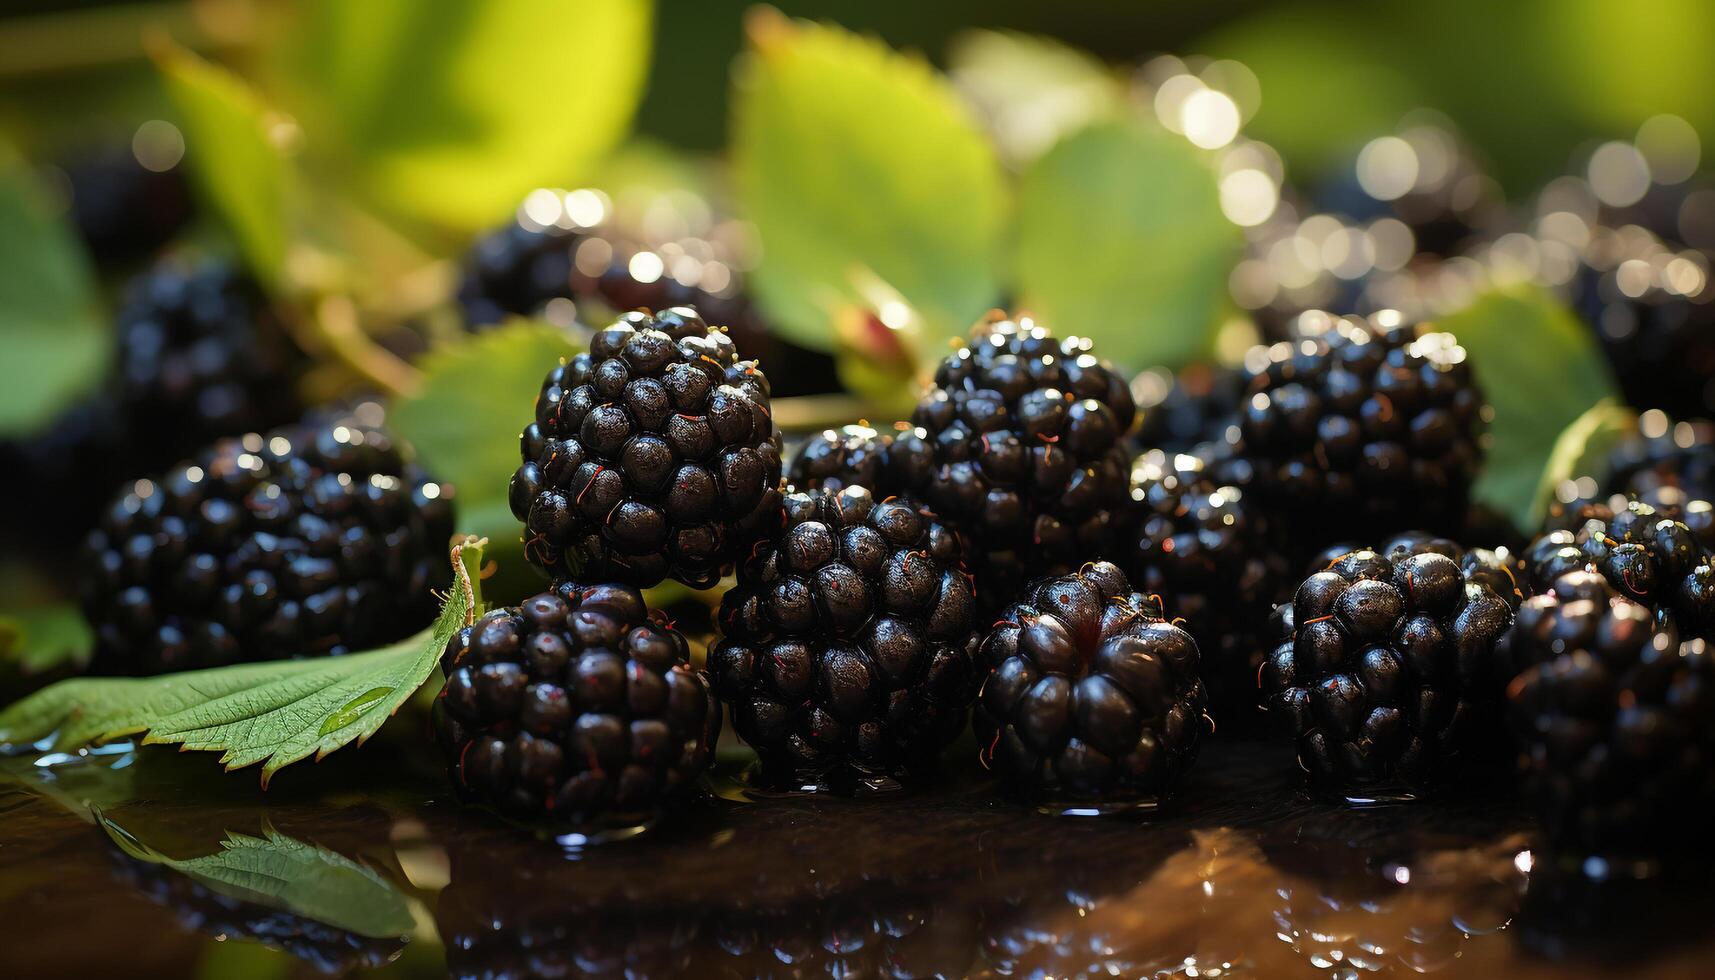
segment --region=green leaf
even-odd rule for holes
[[[1618,443],[1637,429],[1637,413],[1613,398],[1606,398],[1596,404],[1566,428],[1557,438],[1539,479],[1527,530],[1533,530],[1540,526],[1555,498],[1557,490],[1569,481],[1587,477],[1601,483],[1607,479],[1610,454]]]
[[[43,602],[17,608],[0,609],[0,663],[13,662],[25,674],[37,674],[63,664],[81,665],[87,661],[94,649],[94,636],[81,612],[75,605],[59,602]]]
[[[162,43],[153,54],[164,77],[166,89],[179,114],[188,146],[194,147],[187,164],[204,198],[224,220],[254,274],[264,283],[277,288],[283,280],[288,243],[287,211],[294,173],[276,141],[293,130],[291,124],[270,111],[254,91],[239,77],[178,46]]]
[[[161,865],[187,876],[218,893],[245,902],[294,913],[350,933],[371,938],[407,937],[414,931],[414,920],[404,893],[374,870],[334,852],[284,835],[269,827],[261,838],[229,832],[216,853],[185,859],[174,859],[145,844],[98,810],[95,818],[114,844],[134,860]]]
[[[828,26],[788,21],[769,10],[751,18],[751,48],[738,71],[732,113],[734,170],[743,212],[755,223],[763,250],[753,288],[782,331],[806,347],[835,349],[834,320],[844,306],[877,310],[881,301],[899,301],[916,312],[926,335],[915,346],[918,354],[940,355],[940,338],[962,335],[999,297],[1000,240],[1008,201],[995,153],[947,82],[920,58],[896,53],[880,42]]]
[[[319,758],[353,741],[365,742],[432,673],[452,633],[473,621],[482,603],[478,577],[485,542],[468,538],[453,547],[454,586],[436,622],[421,633],[385,648],[347,656],[246,664],[144,678],[80,678],[59,682],[0,711],[0,746],[30,744],[51,736],[54,750],[65,751],[142,733],[144,744],[180,744],[185,750],[218,751],[228,770],[261,763],[263,786],[278,769],[314,754]]]
[[[0,437],[23,435],[40,429],[76,398],[88,391],[102,375],[109,357],[108,326],[98,307],[98,296],[87,258],[62,213],[55,209],[46,190],[6,147],[0,144],[0,335],[5,345],[6,384],[0,394]]]
[[[1064,135],[1096,120],[1113,114],[1120,108],[1122,92],[1116,76],[1098,58],[1050,38],[1006,31],[972,30],[959,34],[950,46],[948,60],[949,76],[956,87],[977,110],[1004,156],[1014,164],[1032,161]]]
[[[1470,363],[1493,408],[1492,439],[1484,469],[1473,491],[1474,498],[1510,515],[1519,529],[1533,528],[1539,489],[1562,432],[1604,399],[1617,397],[1612,376],[1590,330],[1560,303],[1534,286],[1493,291],[1480,296],[1469,308],[1442,319],[1437,326],[1454,334],[1470,354]]]
[[[1037,161],[1022,177],[1016,235],[1015,265],[1022,306],[1057,331],[1092,337],[1103,355],[1134,368],[1160,364],[1178,366],[1208,351],[1216,326],[1216,314],[1225,299],[1227,278],[1241,243],[1241,233],[1221,212],[1216,178],[1202,153],[1180,138],[1132,119],[1098,123],[1065,139]]]
[[[327,157],[330,171],[349,172],[360,190],[396,214],[462,230],[480,230],[503,218],[533,187],[575,182],[625,135],[645,82],[651,48],[653,7],[649,0],[486,0],[480,3],[434,3],[421,0],[320,1],[308,4],[275,65],[287,96],[304,121],[311,148]]]
[[[421,360],[422,383],[412,395],[397,400],[389,408],[389,425],[415,448],[428,468],[458,488],[460,529],[492,540],[491,553],[504,572],[524,571],[520,525],[511,512],[508,499],[509,479],[519,464],[519,434],[533,420],[534,398],[549,370],[577,351],[565,332],[540,322],[518,320],[479,334],[459,344],[437,349]]]

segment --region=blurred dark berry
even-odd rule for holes
[[[1241,370],[1213,364],[1193,364],[1177,372],[1145,371],[1133,378],[1130,386],[1140,420],[1133,442],[1143,451],[1158,450],[1168,453],[1186,452],[1201,444],[1222,440],[1228,427],[1234,425],[1243,400],[1246,378]]]
[[[96,266],[104,271],[115,271],[147,258],[175,238],[194,216],[192,194],[181,165],[158,171],[144,167],[128,144],[71,157],[60,165],[70,186],[70,215]]]

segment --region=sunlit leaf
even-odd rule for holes
[[[484,543],[470,538],[453,548],[454,582],[437,622],[423,632],[382,649],[345,656],[244,664],[144,678],[77,678],[57,683],[0,711],[0,746],[17,746],[51,738],[55,750],[62,751],[141,734],[144,744],[177,744],[188,750],[217,751],[228,770],[261,763],[263,784],[280,768],[312,755],[319,758],[353,741],[366,741],[432,674],[451,634],[474,620],[482,601],[478,582]]]
[[[277,141],[290,124],[270,111],[258,95],[240,78],[180,47],[164,43],[156,48],[155,59],[165,78],[167,91],[179,113],[188,145],[196,147],[187,164],[204,197],[225,222],[253,272],[262,282],[277,286],[282,282],[289,238],[287,209],[293,175]]]
[[[458,229],[479,230],[500,221],[532,187],[576,183],[625,134],[641,93],[651,50],[653,5],[647,0],[491,0],[476,3],[412,0],[320,0],[306,5],[278,56],[277,81],[304,123],[308,148],[330,173],[348,175],[358,189],[396,214]]]
[[[0,144],[0,342],[4,343],[5,384],[0,391],[0,437],[26,434],[43,426],[70,402],[93,386],[105,367],[109,355],[108,332],[97,303],[97,295],[87,258],[68,223],[52,204],[46,190],[7,148]]]
[[[1056,331],[1092,337],[1104,355],[1131,368],[1182,364],[1209,350],[1241,235],[1221,212],[1215,175],[1199,151],[1180,137],[1135,121],[1119,120],[1095,124],[1063,140],[1025,172],[1020,192],[1015,259],[1020,303]]]
[[[1465,347],[1494,412],[1487,462],[1474,490],[1475,499],[1511,516],[1520,529],[1532,528],[1539,487],[1562,432],[1604,399],[1617,398],[1614,381],[1591,332],[1557,301],[1534,287],[1494,291],[1481,296],[1467,309],[1442,319],[1438,326],[1453,333]]]
[[[1013,164],[1030,161],[1054,144],[1061,136],[1116,111],[1121,105],[1121,89],[1116,76],[1094,56],[1050,38],[1005,31],[973,30],[957,35],[949,49],[948,67],[950,79],[983,119],[1001,151]]]
[[[877,292],[896,297],[922,319],[919,353],[940,355],[942,338],[959,335],[999,299],[1000,239],[1007,206],[1002,176],[994,151],[948,83],[920,58],[892,51],[880,42],[833,27],[785,20],[768,10],[750,19],[751,47],[738,69],[732,112],[734,169],[743,213],[756,225],[763,249],[753,288],[782,331],[803,345],[827,351],[835,348],[834,317],[846,305],[877,309]]]
[[[328,849],[309,844],[267,828],[262,838],[229,832],[216,853],[184,859],[171,858],[138,839],[99,811],[96,820],[116,846],[134,860],[164,866],[187,876],[215,892],[241,901],[290,912],[351,933],[371,938],[402,937],[412,933],[414,922],[405,894],[376,871]]]
[[[1635,411],[1613,399],[1604,399],[1588,410],[1564,430],[1557,439],[1540,476],[1527,530],[1538,527],[1554,499],[1557,488],[1567,481],[1587,476],[1602,482],[1608,477],[1610,452],[1627,436],[1636,431],[1637,415]]]

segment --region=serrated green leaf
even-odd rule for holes
[[[263,785],[281,768],[313,754],[319,758],[351,742],[367,740],[434,671],[441,652],[455,631],[473,621],[481,605],[479,574],[485,542],[469,538],[453,547],[454,585],[436,622],[423,632],[382,649],[340,657],[246,664],[144,678],[80,678],[59,682],[0,711],[0,746],[18,746],[51,737],[56,750],[63,751],[133,735],[143,735],[143,744],[177,744],[188,750],[217,751],[228,770],[261,763]],[[365,701],[378,687],[390,689],[384,697]],[[348,720],[330,729],[326,722],[336,715]]]
[[[1122,92],[1116,76],[1096,57],[1050,38],[1007,31],[971,30],[956,36],[948,51],[948,73],[956,88],[977,110],[1004,156],[1015,165],[1033,160],[1063,136],[1120,109]]]
[[[461,530],[491,539],[490,553],[505,574],[526,570],[522,555],[521,526],[511,512],[508,497],[510,475],[519,467],[519,434],[533,420],[534,400],[548,371],[577,350],[565,332],[544,323],[517,320],[473,336],[464,342],[435,350],[421,360],[422,383],[412,395],[397,400],[389,407],[389,425],[413,446],[429,468],[458,488]],[[502,598],[514,598],[503,588]]]
[[[1000,241],[1007,208],[1006,190],[994,151],[948,83],[922,59],[893,52],[880,42],[829,26],[786,21],[771,11],[752,16],[751,47],[737,73],[733,110],[733,168],[743,211],[757,227],[763,253],[752,281],[758,297],[783,332],[806,347],[834,350],[834,319],[847,305],[876,310],[875,284],[921,316],[924,335],[915,345],[920,356],[942,354],[941,338],[961,335],[1000,298]]]
[[[330,159],[330,170],[350,175],[357,188],[395,214],[457,229],[479,231],[509,213],[532,187],[575,182],[625,135],[642,90],[651,51],[653,4],[647,0],[485,0],[481,3],[374,0],[358,4],[335,0],[308,3],[274,66],[285,94],[302,119],[314,149]]]
[[[1487,463],[1472,492],[1475,498],[1510,516],[1521,530],[1533,527],[1538,490],[1562,432],[1604,399],[1617,398],[1614,381],[1591,332],[1564,306],[1539,288],[1523,287],[1487,292],[1466,309],[1441,319],[1439,327],[1453,333],[1470,354],[1470,363],[1494,411]]]
[[[0,437],[23,435],[39,429],[100,379],[110,356],[107,322],[100,313],[97,293],[88,260],[62,213],[55,209],[45,188],[4,145],[0,145],[0,336],[5,346],[6,384],[0,392]]]
[[[1539,479],[1527,530],[1539,528],[1559,487],[1567,481],[1585,477],[1606,481],[1610,452],[1627,436],[1634,433],[1637,427],[1637,412],[1613,399],[1601,400],[1567,427],[1557,438]]]
[[[98,810],[96,820],[118,848],[135,860],[164,866],[187,876],[218,893],[241,901],[287,911],[351,933],[372,938],[405,937],[413,931],[414,921],[404,893],[374,870],[327,849],[309,844],[267,828],[262,838],[228,832],[217,853],[185,859],[174,859],[145,844]]]
[[[1058,332],[1091,336],[1104,356],[1130,367],[1183,364],[1208,351],[1217,325],[1216,315],[1225,298],[1227,278],[1242,241],[1239,230],[1222,214],[1215,175],[1202,154],[1185,140],[1133,119],[1097,123],[1063,140],[1025,172],[1021,185],[1015,249],[1016,277],[1022,305]]]
[[[253,273],[265,284],[278,287],[283,281],[289,234],[287,212],[293,177],[289,162],[276,144],[275,129],[285,124],[241,78],[185,49],[165,43],[155,50],[155,60],[164,77],[166,90],[180,116],[187,144],[195,148],[188,161],[189,170],[203,197],[223,219]]]

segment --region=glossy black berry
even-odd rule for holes
[[[1489,588],[1487,575],[1470,575],[1442,539],[1410,536],[1382,553],[1365,549],[1342,555],[1300,583],[1288,612],[1283,609],[1275,621],[1280,640],[1261,670],[1269,710],[1284,733],[1295,739],[1299,761],[1315,788],[1351,800],[1414,796],[1430,789],[1459,763],[1481,753],[1473,742],[1498,709],[1497,646],[1513,622],[1513,605]]]
[[[1299,334],[1289,341],[1253,350],[1246,360],[1250,372],[1240,424],[1241,450],[1255,466],[1257,492],[1288,521],[1295,535],[1316,547],[1328,540],[1354,535],[1372,540],[1417,526],[1437,530],[1456,528],[1465,513],[1471,483],[1484,456],[1483,435],[1488,409],[1462,349],[1452,335],[1423,327],[1402,327],[1391,314],[1366,320],[1324,316],[1299,318]]]
[[[687,643],[680,632],[655,620],[637,588],[616,584],[588,586],[565,582],[516,606],[491,611],[453,636],[441,658],[445,684],[435,704],[434,726],[455,784],[467,797],[520,816],[549,816],[573,822],[651,817],[688,792],[709,762],[721,720],[703,674],[690,666]]]
[[[1659,410],[1642,414],[1637,431],[1619,442],[1608,456],[1609,473],[1606,488],[1609,493],[1633,496],[1659,507],[1665,502],[1692,500],[1715,500],[1715,423],[1704,419],[1674,422]]]
[[[906,423],[897,423],[888,429],[878,429],[860,423],[822,431],[806,440],[793,457],[788,472],[788,482],[798,489],[827,489],[836,492],[848,486],[864,486],[880,497],[914,493],[915,489],[925,486],[933,474],[934,456],[927,443],[927,432]]]
[[[1558,847],[1587,853],[1650,855],[1706,845],[1706,816],[1715,800],[1715,656],[1702,638],[1683,641],[1670,618],[1634,601],[1595,570],[1567,571],[1522,605],[1508,651],[1518,672],[1508,687],[1509,715],[1521,746],[1520,763],[1550,839]]]
[[[1174,373],[1159,369],[1146,371],[1134,377],[1130,385],[1140,420],[1133,440],[1143,451],[1160,450],[1167,453],[1188,453],[1203,443],[1223,441],[1228,428],[1235,424],[1245,391],[1246,377],[1241,370],[1223,365],[1198,363]]]
[[[158,170],[144,167],[129,144],[109,147],[68,159],[62,166],[70,189],[70,217],[96,265],[104,271],[118,270],[155,252],[178,235],[194,214],[192,195],[181,165]]]
[[[149,674],[240,662],[339,654],[366,649],[410,634],[430,621],[438,605],[431,589],[443,587],[448,575],[447,546],[454,527],[450,489],[427,478],[385,431],[352,422],[289,428],[225,440],[153,480],[139,480],[117,499],[87,541],[83,604],[109,666],[121,672]]]
[[[778,521],[781,463],[779,438],[769,414],[769,383],[753,361],[741,361],[726,333],[708,327],[693,309],[675,308],[656,314],[628,313],[592,338],[589,350],[549,371],[536,403],[534,420],[521,437],[523,465],[513,475],[509,498],[514,515],[524,523],[525,556],[551,577],[622,581],[648,588],[668,577],[704,589]]]
[[[980,655],[989,672],[978,701],[977,727],[984,763],[996,768],[1011,791],[1048,805],[1104,805],[1153,804],[1168,795],[1195,757],[1206,720],[1197,642],[1183,629],[1164,618],[1158,601],[1133,591],[1121,569],[1100,561],[1074,575],[1039,579],[1001,617],[983,641]]]
[[[1688,516],[1703,528],[1709,527],[1710,504],[1694,500],[1682,508],[1672,507],[1661,510],[1634,499],[1615,511],[1609,505],[1587,504],[1573,515],[1584,519],[1574,527],[1551,530],[1536,538],[1526,555],[1532,587],[1543,591],[1567,572],[1588,569],[1601,574],[1618,593],[1655,611],[1674,615],[1686,636],[1715,636],[1715,563],[1705,537],[1679,517]]]
[[[976,684],[974,590],[962,563],[960,539],[931,512],[905,497],[879,500],[864,486],[788,494],[784,528],[740,566],[738,585],[724,596],[720,618],[723,638],[710,654],[710,670],[717,694],[729,705],[735,730],[759,753],[768,772],[788,778],[827,773],[892,776],[932,766],[941,750],[964,729]]]

